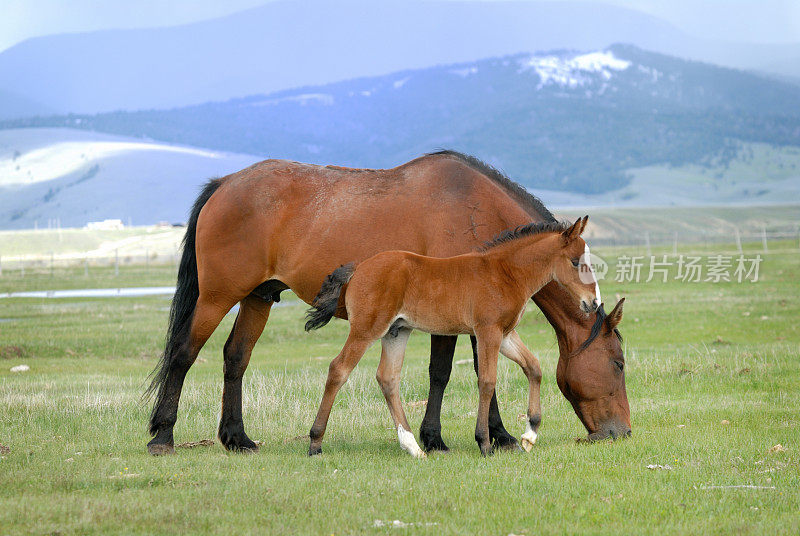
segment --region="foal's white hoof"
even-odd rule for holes
[[[402,425],[398,425],[397,431],[398,435],[398,440],[401,447],[413,457],[419,459],[426,458],[425,452],[421,449],[417,443],[413,433],[404,429]]]
[[[537,433],[531,430],[527,430],[521,437],[520,443],[522,448],[527,452],[531,451],[537,439]]]

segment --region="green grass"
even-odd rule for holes
[[[374,379],[379,347],[372,347],[336,400],[321,456],[308,459],[306,434],[316,411],[329,361],[342,345],[348,326],[340,321],[309,335],[301,330],[305,306],[297,303],[274,309],[245,378],[245,422],[250,436],[264,442],[256,456],[229,455],[218,445],[179,450],[175,457],[153,458],[146,454],[148,406],[138,400],[162,345],[169,300],[155,297],[96,300],[0,299],[0,331],[0,443],[12,449],[0,459],[0,534],[208,533],[213,534],[562,534],[566,533],[635,534],[797,534],[800,530],[800,291],[800,261],[796,243],[789,242],[764,255],[759,283],[616,283],[613,250],[597,250],[612,266],[601,288],[608,303],[618,294],[627,298],[623,323],[633,438],[587,445],[573,441],[586,433],[554,383],[557,352],[552,329],[536,308],[523,317],[519,332],[543,363],[541,438],[531,453],[501,453],[483,460],[473,439],[477,392],[472,365],[456,365],[444,400],[443,429],[452,453],[415,461],[399,449],[382,395]],[[211,339],[188,376],[175,432],[177,443],[214,437],[222,383],[222,347],[233,320],[229,315]],[[413,428],[419,427],[427,394],[428,338],[415,333],[409,345],[401,390]],[[501,411],[509,431],[522,433],[527,385],[521,370],[507,360],[501,361],[498,388]],[[38,274],[16,281],[0,277],[0,292],[17,289],[120,286],[111,273],[62,272]],[[173,279],[171,266],[123,270],[124,286],[167,284]],[[471,358],[467,339],[458,342],[456,360]],[[376,521],[414,523],[404,528],[376,527]],[[8,369],[23,362],[32,367],[27,373],[11,373]],[[747,484],[768,489],[711,488]],[[649,464],[670,465],[672,470],[647,470]],[[787,450],[769,452],[778,443]]]

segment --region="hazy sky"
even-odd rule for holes
[[[133,28],[176,25],[214,18],[266,3],[266,0],[0,0],[0,51],[30,37],[57,33],[86,31],[117,28]],[[611,4],[638,10],[657,16],[692,34],[720,40],[766,43],[800,42],[800,0],[584,0],[589,2]]]

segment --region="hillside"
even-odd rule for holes
[[[18,129],[0,131],[0,229],[19,229],[48,226],[48,220],[59,219],[62,227],[80,227],[91,221],[115,218],[138,225],[160,222],[183,222],[201,184],[210,177],[228,174],[258,161],[258,157],[170,145],[69,129]]]
[[[253,9],[205,22],[167,28],[105,31],[47,36],[30,39],[0,53],[0,90],[25,96],[56,113],[93,113],[105,111],[177,107],[353,78],[529,51],[562,48],[585,50],[600,48],[614,42],[627,42],[653,51],[740,68],[770,70],[789,76],[800,76],[800,45],[762,45],[716,42],[684,34],[664,21],[632,9],[580,2],[462,1],[425,0],[339,1],[274,1]],[[16,117],[32,115],[30,106],[17,111]]]
[[[361,167],[391,167],[439,147],[453,148],[476,155],[498,167],[529,188],[595,194],[622,189],[638,176],[634,171],[653,166],[697,166],[707,168],[711,175],[724,173],[744,142],[778,146],[800,146],[800,87],[744,72],[652,53],[627,45],[616,45],[605,50],[581,52],[567,51],[517,55],[409,71],[177,109],[41,118],[0,123],[4,127],[60,126],[80,128],[226,151]]]

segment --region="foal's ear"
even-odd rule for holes
[[[617,303],[611,312],[607,316],[605,320],[607,326],[610,331],[612,331],[618,326],[622,319],[623,315],[623,305],[625,301],[625,298],[621,298]]]
[[[584,231],[588,222],[588,220],[589,216],[587,215],[581,220],[582,222],[580,230],[580,234],[582,234]]]
[[[566,243],[569,243],[578,238],[582,233],[586,223],[588,216],[584,217],[585,218],[580,218],[571,226],[566,230],[561,233]]]

